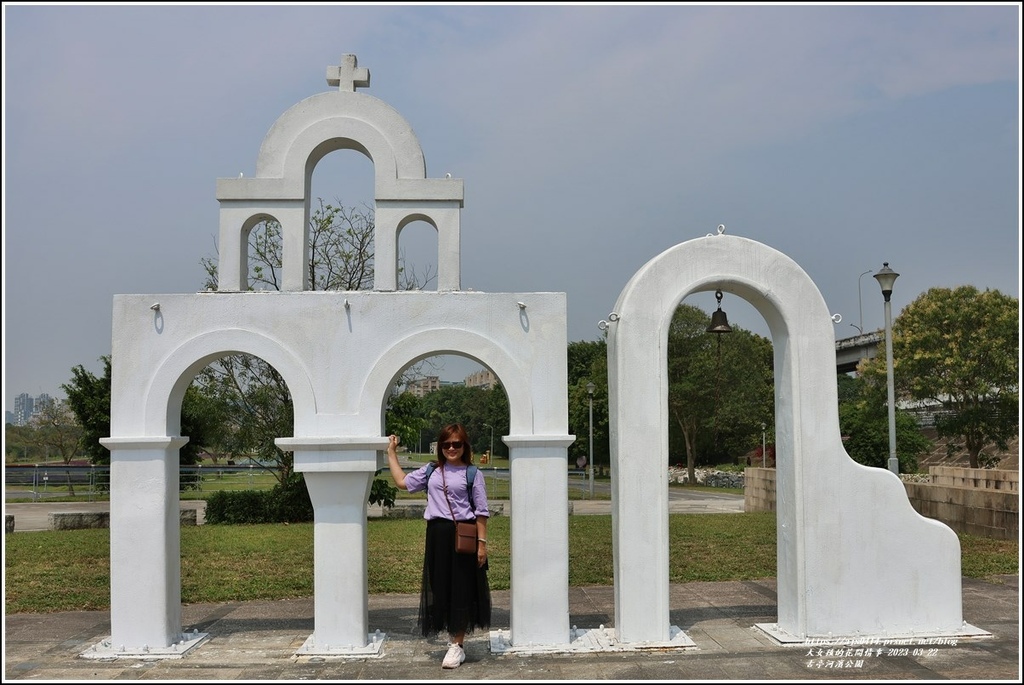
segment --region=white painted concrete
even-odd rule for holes
[[[285,112],[267,134],[259,153],[256,178],[220,179],[216,189],[221,208],[219,291],[195,294],[117,295],[114,299],[112,367],[111,437],[102,441],[111,451],[112,643],[125,653],[181,645],[179,535],[177,474],[181,401],[196,373],[224,354],[247,352],[269,362],[286,381],[294,403],[294,436],[279,436],[276,444],[294,453],[295,469],[304,473],[315,511],[314,542],[315,632],[303,647],[303,654],[367,654],[368,644],[366,513],[369,486],[387,443],[382,433],[385,402],[403,369],[430,356],[457,354],[473,359],[496,373],[509,398],[512,508],[525,514],[512,522],[512,643],[557,645],[569,642],[566,448],[575,438],[567,433],[566,303],[564,293],[488,293],[459,291],[461,180],[426,178],[423,154],[410,125],[387,104],[354,90],[369,84],[369,73],[347,54],[339,67],[328,68],[328,82],[339,90],[311,96]],[[374,292],[306,292],[310,176],[318,160],[337,148],[364,152],[374,163],[376,212]],[[409,221],[426,220],[438,230],[438,292],[397,292],[398,234]],[[284,292],[247,292],[247,234],[266,218],[277,218],[283,229]]]
[[[616,630],[622,643],[668,640],[668,533],[666,471],[668,425],[666,347],[669,323],[677,304],[690,293],[717,290],[743,298],[760,312],[769,326],[774,347],[776,398],[779,630],[799,637],[908,633],[944,633],[962,628],[959,539],[948,527],[914,512],[899,478],[886,470],[865,467],[852,461],[843,449],[838,424],[835,337],[832,320],[819,291],[804,271],[783,253],[746,238],[713,234],[672,247],[645,264],[626,285],[614,307],[619,319],[609,325],[609,383],[611,422]]]
[[[258,356],[274,366],[286,381],[294,403],[294,436],[279,436],[277,444],[294,452],[296,470],[305,473],[315,511],[315,632],[303,647],[303,654],[376,653],[380,642],[367,629],[366,497],[374,470],[383,464],[383,415],[387,397],[404,368],[433,355],[463,354],[495,372],[509,397],[512,519],[511,628],[501,642],[509,649],[556,649],[572,642],[568,611],[567,447],[576,437],[567,434],[566,300],[563,293],[484,293],[459,291],[461,179],[427,179],[422,152],[410,125],[385,103],[355,91],[369,84],[369,74],[348,54],[327,75],[336,92],[316,94],[292,107],[274,124],[259,150],[256,178],[220,179],[216,187],[220,206],[220,291],[205,294],[115,295],[113,319],[111,437],[102,441],[111,451],[111,638],[100,651],[133,654],[155,649],[173,652],[196,639],[181,634],[177,463],[182,399],[196,373],[222,355],[239,352]],[[718,288],[747,300],[767,319],[775,348],[778,481],[779,631],[797,636],[951,631],[961,625],[959,541],[947,527],[916,515],[895,475],[857,465],[843,451],[838,429],[834,331],[821,295],[805,273],[785,255],[753,241],[720,235],[683,243],[651,260],[630,281],[616,304],[609,331],[616,633],[616,647],[671,644],[679,635],[668,621],[667,397],[665,343],[671,314],[684,295]],[[375,282],[373,292],[306,292],[310,181],[317,161],[337,148],[359,150],[374,163],[376,205]],[[438,292],[397,292],[398,234],[410,221],[426,221],[438,229]],[[247,233],[266,217],[279,219],[283,230],[284,292],[247,292]]]

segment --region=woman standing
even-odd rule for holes
[[[437,441],[437,460],[406,475],[398,463],[397,450],[399,439],[394,435],[389,435],[388,458],[390,472],[397,486],[410,492],[427,491],[427,505],[424,515],[427,525],[418,623],[425,638],[444,631],[449,634],[450,644],[442,663],[443,669],[457,668],[466,659],[463,644],[466,633],[490,625],[491,604],[487,575],[487,524],[489,515],[484,478],[474,478],[471,490],[469,484],[469,468],[472,463],[472,452],[468,434],[461,424],[455,423],[442,428]],[[455,549],[455,520],[476,522],[478,540],[476,554],[457,553]]]

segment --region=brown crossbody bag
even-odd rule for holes
[[[476,554],[477,550],[477,527],[475,522],[461,522],[456,519],[449,497],[446,483],[444,466],[440,468],[442,476],[443,490],[456,528],[455,535],[455,549],[457,553],[466,554]],[[468,491],[468,495],[471,501],[473,496],[472,491]]]

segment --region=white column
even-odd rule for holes
[[[294,470],[303,473],[314,510],[314,631],[308,652],[332,652],[364,647],[368,644],[367,515],[367,501],[372,481],[378,465],[378,451],[387,448],[387,438],[363,437],[279,438],[274,442],[283,449],[294,451]]]
[[[308,290],[309,274],[309,213],[307,204],[302,201],[289,201],[277,210],[277,216],[282,228],[282,291],[299,292]]]
[[[317,649],[361,647],[367,645],[368,632],[367,527],[367,500],[374,474],[373,470],[357,472],[307,472],[304,476],[314,508],[314,639]]]
[[[378,200],[375,209],[374,256],[374,290],[381,291],[394,291],[398,289],[398,223],[408,213],[408,209],[398,203],[386,202]]]
[[[513,646],[563,645],[571,642],[568,603],[568,493],[567,448],[576,436],[555,436],[506,436],[502,439],[510,449],[511,561],[510,638]]]
[[[437,208],[433,210],[432,215],[437,223],[438,237],[438,256],[437,291],[457,291],[461,289],[461,257],[460,212],[457,205],[452,202],[453,206],[445,209]]]
[[[188,442],[188,437],[115,438],[101,438],[101,442],[111,453],[110,478],[110,574],[111,596],[111,644],[114,651],[123,647],[128,651],[166,648],[181,640],[180,510],[179,499],[179,448]]]

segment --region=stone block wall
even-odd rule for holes
[[[776,470],[772,468],[749,467],[744,470],[743,485],[744,489],[744,512],[775,511]]]
[[[74,512],[65,511],[61,512],[51,512],[48,515],[50,530],[71,530],[95,528],[109,528],[110,511]]]
[[[942,521],[958,532],[1000,539],[1017,539],[1019,532],[1019,470],[980,469],[948,466],[930,466],[929,471],[931,482],[923,489],[906,484],[911,503],[920,514]]]
[[[943,466],[929,466],[929,472],[931,484],[938,485],[988,489],[1019,492],[1019,471]]]
[[[922,515],[942,522],[957,532],[999,539],[1017,539],[1019,535],[1019,496],[1018,492],[1019,472],[939,466],[929,468],[932,482],[904,482],[911,505]],[[775,469],[747,468],[745,472],[745,512],[775,511]]]
[[[49,528],[53,530],[71,530],[95,528],[109,528],[110,516],[110,511],[94,511],[88,512],[63,511],[59,512],[50,512],[48,516]],[[197,526],[197,511],[193,508],[181,508],[180,513],[180,526]]]

